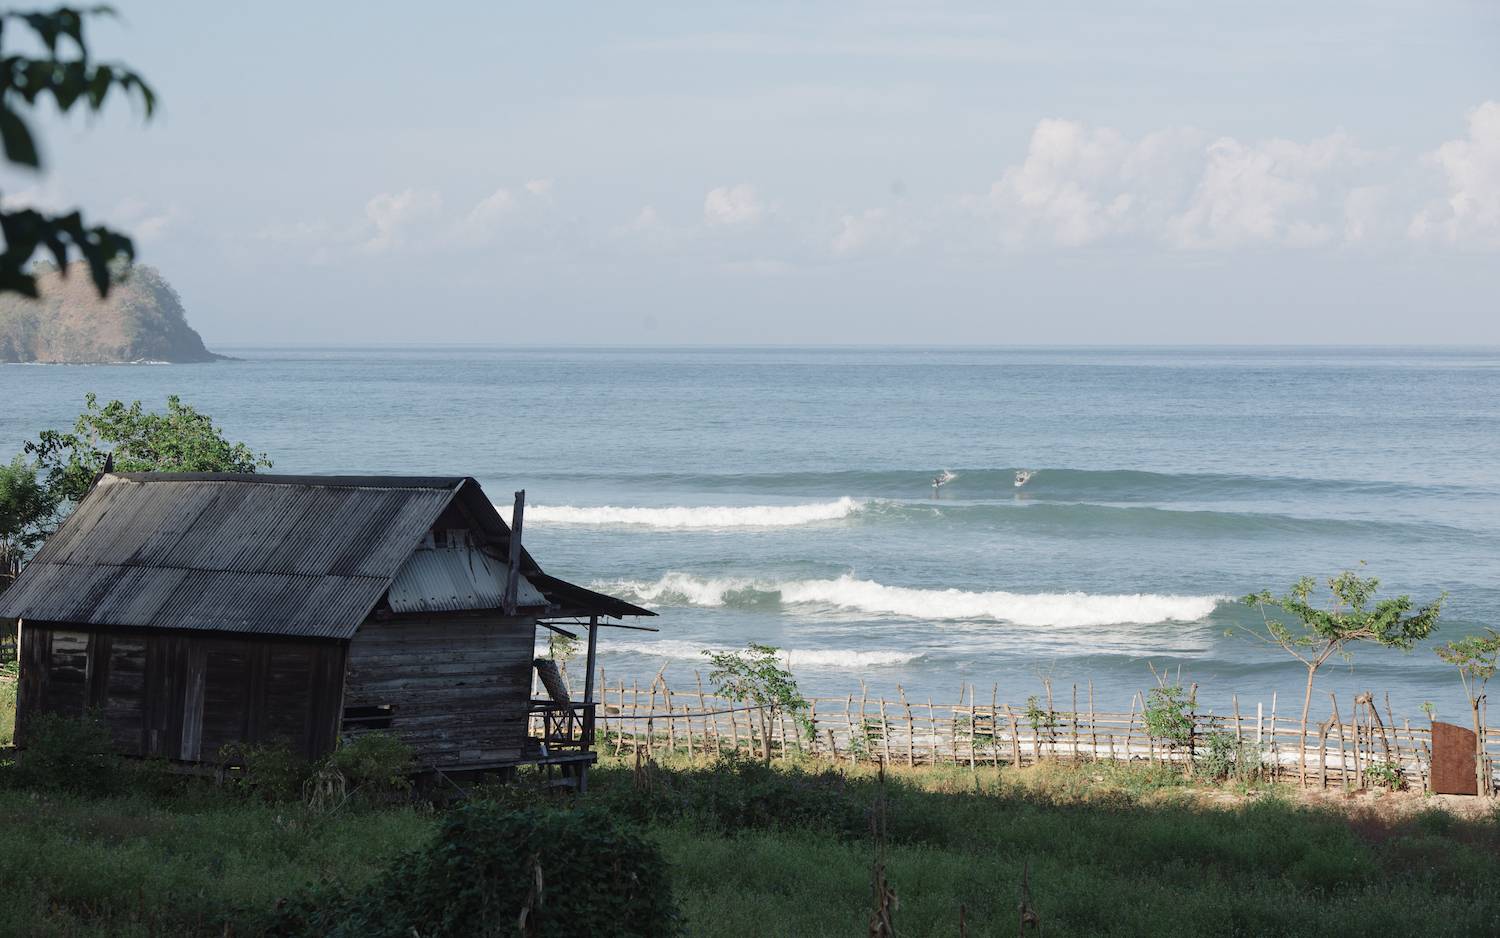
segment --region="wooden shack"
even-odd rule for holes
[[[121,752],[191,763],[216,763],[230,743],[284,744],[315,760],[346,737],[381,729],[409,742],[423,766],[445,770],[506,770],[529,762],[583,769],[593,761],[593,676],[598,628],[620,617],[653,615],[645,609],[544,574],[473,478],[289,476],[246,474],[104,474],[0,600],[0,617],[19,618],[18,742],[24,749],[28,722],[43,712],[101,714]],[[587,682],[580,701],[532,700],[533,661],[539,628],[570,629],[587,629]]]

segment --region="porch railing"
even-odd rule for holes
[[[548,750],[574,750],[585,751],[591,749],[595,736],[595,703],[571,703],[564,705],[545,699],[540,700],[532,699],[530,707],[531,738],[545,745]]]

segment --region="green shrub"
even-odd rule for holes
[[[1055,712],[1050,707],[1043,708],[1038,697],[1034,695],[1027,697],[1027,705],[1025,713],[1027,721],[1033,732],[1033,738],[1040,740],[1045,733],[1045,740],[1051,743],[1055,738],[1058,720]]]
[[[113,750],[109,730],[96,714],[69,716],[53,713],[43,713],[30,718],[27,724],[22,753],[10,770],[10,779],[16,786],[45,792],[58,790],[90,795],[111,794],[121,789],[124,779],[120,758]]]
[[[1364,771],[1368,782],[1391,791],[1405,790],[1407,784],[1404,771],[1400,763],[1392,760],[1368,765]]]
[[[861,836],[868,831],[867,797],[853,790],[846,776],[831,770],[810,772],[795,766],[773,768],[740,752],[725,753],[708,766],[668,772],[655,771],[650,786],[611,786],[589,795],[607,803],[616,813],[642,821],[684,819],[705,830],[728,833],[750,830],[818,830],[842,836]]]
[[[1174,748],[1185,748],[1191,745],[1193,732],[1193,719],[1190,711],[1191,701],[1185,695],[1184,688],[1179,684],[1163,684],[1148,691],[1144,712],[1144,721],[1147,732],[1152,738],[1164,741]]]
[[[431,847],[398,858],[376,882],[351,894],[332,884],[284,903],[268,931],[270,935],[378,938],[453,938],[495,935],[571,936],[592,934],[642,938],[680,934],[680,925],[669,882],[668,868],[657,845],[598,808],[571,810],[533,808],[506,812],[487,805],[468,805],[451,813]],[[522,911],[527,909],[527,924],[520,926]]]
[[[1233,781],[1245,783],[1257,780],[1263,772],[1263,765],[1260,751],[1251,741],[1238,739],[1232,734],[1219,731],[1209,735],[1204,744],[1196,753],[1194,772],[1201,778],[1214,781]]]
[[[227,784],[234,790],[244,795],[271,802],[297,801],[303,797],[304,787],[313,769],[307,760],[284,745],[250,745],[242,743],[230,743],[221,748],[219,755],[227,770]]]
[[[0,747],[5,747],[13,744],[16,703],[16,684],[10,680],[0,679]]]
[[[378,799],[385,796],[409,792],[412,787],[411,775],[415,767],[414,751],[407,743],[388,733],[372,732],[357,737],[340,745],[329,758],[328,764],[344,777],[351,793],[357,792],[368,797]]]

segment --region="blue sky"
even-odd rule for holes
[[[121,22],[94,26],[96,52],[138,67],[159,89],[163,110],[149,125],[123,105],[102,119],[43,120],[49,172],[0,176],[7,204],[80,205],[138,235],[143,260],[165,271],[209,343],[1099,343],[1500,342],[1500,4],[1462,2],[602,5],[340,3],[227,5],[123,0]]]

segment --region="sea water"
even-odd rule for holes
[[[513,490],[527,489],[526,543],[548,572],[654,608],[658,632],[608,630],[600,644],[607,677],[691,683],[705,651],[764,641],[785,651],[805,693],[841,696],[858,690],[953,702],[964,684],[1018,703],[1050,681],[1062,707],[1092,682],[1097,705],[1121,707],[1153,681],[1151,666],[1200,685],[1200,701],[1224,713],[1234,693],[1247,711],[1278,694],[1284,712],[1300,703],[1304,671],[1286,654],[1251,637],[1260,615],[1235,597],[1357,567],[1421,602],[1448,591],[1439,640],[1500,623],[1500,349],[225,349],[241,361],[162,367],[0,366],[0,455],[10,456],[41,428],[66,426],[82,408],[84,392],[159,406],[179,394],[289,473],[472,474],[508,515]],[[1409,653],[1362,648],[1324,668],[1317,698],[1371,689],[1413,719],[1425,700],[1453,719],[1467,714],[1456,677],[1426,646]],[[1017,489],[1018,468],[1035,474]]]

